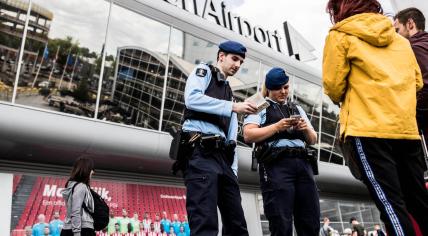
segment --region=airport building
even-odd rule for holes
[[[165,210],[169,215],[179,214],[181,219],[185,214],[185,190],[182,178],[172,175],[170,170],[172,162],[168,156],[171,139],[169,131],[174,127],[179,129],[185,105],[183,96],[186,78],[198,63],[215,63],[219,43],[226,40],[236,40],[247,46],[248,54],[239,72],[229,80],[236,99],[243,100],[259,91],[266,72],[274,66],[284,67],[291,76],[291,98],[302,105],[318,135],[318,144],[311,146],[318,151],[320,174],[316,179],[320,194],[321,216],[330,218],[332,227],[340,232],[349,227],[349,218],[356,217],[370,231],[374,224],[380,223],[379,215],[363,184],[353,178],[344,162],[336,141],[338,108],[322,93],[321,72],[301,62],[311,57],[312,49],[299,33],[287,23],[280,29],[269,29],[249,21],[237,12],[232,12],[224,2],[213,0],[194,1],[190,0],[76,0],[72,1],[62,0],[51,1],[37,0],[0,0],[1,24],[0,39],[8,37],[13,33],[20,41],[14,49],[17,55],[16,70],[0,71],[0,185],[3,192],[0,196],[0,235],[24,235],[25,227],[35,225],[38,214],[44,214],[48,223],[57,210],[62,220],[65,215],[64,202],[60,193],[69,174],[70,168],[76,158],[86,156],[95,159],[96,171],[92,185],[107,201],[113,212],[119,217],[125,208],[131,217],[135,212],[141,217],[146,212],[152,217]],[[250,234],[256,236],[270,234],[264,213],[257,172],[251,172],[251,146],[244,143],[241,132],[238,137],[239,177],[243,206]],[[32,51],[19,49],[40,38],[45,39]],[[10,29],[9,22],[21,20],[22,30]],[[34,70],[23,73],[30,60],[35,66]],[[34,16],[41,25],[36,27],[31,19],[21,16]],[[31,52],[37,57],[29,59],[26,55]],[[9,12],[18,12],[15,17],[9,16]]]

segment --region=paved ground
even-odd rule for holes
[[[58,111],[59,111],[58,108],[49,106],[46,100],[44,100],[44,97],[39,95],[33,95],[29,96],[21,95],[18,94],[16,101],[17,104],[26,105],[49,110]]]

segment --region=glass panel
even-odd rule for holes
[[[292,81],[293,85],[292,84],[293,94],[293,99],[297,104],[301,106],[306,113],[309,119],[317,132],[318,132],[318,128],[319,124],[315,124],[314,118],[319,118],[319,107],[321,96],[321,86],[308,82],[298,77],[294,76]]]
[[[258,84],[258,85],[260,92],[263,86],[265,81],[265,77],[266,75],[273,66],[264,64],[263,62],[261,65],[261,71],[260,78]]]
[[[236,75],[229,79],[231,86],[233,90],[241,89],[242,87],[246,88],[251,87],[257,87],[257,84],[263,74],[260,74],[260,62],[256,60],[254,60],[248,57],[246,57],[243,64],[242,64],[240,69]],[[249,96],[253,95],[254,93],[253,94],[249,94]],[[235,92],[233,96],[236,96]]]
[[[319,119],[320,107],[319,105],[321,100],[322,92],[321,86],[311,83],[296,76],[290,75],[291,79],[291,87],[292,91],[290,91],[292,96],[292,100],[302,107],[311,123],[318,136],[319,132]],[[316,144],[311,146],[313,150],[320,151],[314,147],[319,146]]]
[[[20,0],[18,1],[0,1],[0,78],[0,101],[11,101],[17,68],[18,54],[22,41],[23,33],[29,1],[25,0]],[[30,56],[29,52],[25,52],[24,58]],[[17,86],[23,87],[23,84],[19,82]],[[32,36],[27,35],[27,40]]]
[[[322,124],[322,129],[321,146],[326,152],[320,152],[324,155],[321,158],[321,160],[328,162],[339,164],[345,164],[340,150],[338,147],[336,137],[336,133],[339,132],[339,122],[338,124],[339,107],[333,104],[331,100],[327,96],[323,96],[323,101]]]
[[[335,199],[330,199],[320,198],[320,221],[321,227],[323,224],[323,220],[326,216],[330,221],[329,226],[333,229],[329,235],[340,235],[347,228],[351,228],[349,221],[351,217],[356,217],[359,222],[363,225],[368,232],[373,230],[374,224],[380,224],[383,229],[385,227],[381,224],[379,212],[375,206],[375,205],[370,202],[354,201]],[[260,212],[260,218],[263,231],[263,235],[269,235],[268,222],[265,216],[263,209],[263,203],[261,194],[257,194]]]
[[[161,103],[167,56],[170,27],[129,10],[113,4],[109,28],[108,43],[106,47],[106,63],[104,77],[102,83],[102,91],[98,118],[101,119],[125,124],[157,130],[159,126]]]
[[[379,212],[376,207],[372,203],[353,201],[347,201],[327,199],[320,199],[321,217],[321,223],[324,217],[330,218],[330,224],[329,226],[339,233],[342,233],[345,228],[350,228],[352,227],[349,221],[351,217],[356,217],[360,224],[364,226],[367,232],[372,231],[375,224],[380,224],[383,229],[380,219]]]
[[[234,97],[237,102],[241,102],[245,100],[247,98],[251,96],[257,92],[257,87],[250,87],[252,88],[242,89],[234,91]],[[238,144],[245,146],[252,146],[249,144],[245,143],[243,135],[243,129],[242,129],[245,116],[246,115],[240,114],[238,116]]]
[[[101,60],[100,55],[105,36],[106,27],[109,10],[109,2],[102,0],[97,0],[88,2],[83,0],[70,1],[64,0],[51,1],[39,0],[33,0],[33,8],[32,15],[27,33],[27,39],[25,47],[25,55],[23,61],[23,68],[20,75],[18,92],[16,102],[20,104],[89,117],[94,115],[97,90],[90,85],[99,78]]]

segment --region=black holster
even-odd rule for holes
[[[169,155],[171,159],[175,161],[172,166],[171,170],[173,174],[173,175],[177,175],[178,172],[181,171],[183,172],[187,167],[188,161],[188,157],[186,157],[192,153],[193,148],[192,146],[188,144],[188,140],[184,137],[184,132],[180,130],[179,130],[172,134],[173,136],[173,140],[172,138],[171,145]]]
[[[253,150],[253,159],[257,160],[258,163],[261,163],[268,164],[275,160],[278,156],[280,154],[277,150],[279,149],[274,150],[276,149],[273,146],[277,145],[275,144],[277,143],[270,145],[266,143],[264,143],[260,145],[256,145],[256,146]],[[257,169],[252,167],[252,168],[252,170]],[[253,167],[254,163],[252,163],[252,165]]]
[[[230,140],[225,142],[225,147],[224,147],[226,158],[226,162],[229,166],[233,166],[232,165],[234,161],[235,154],[236,142],[232,140]]]
[[[309,163],[310,163],[313,173],[313,175],[318,175],[319,173],[318,164],[318,160],[317,151],[315,150],[306,148],[306,158]]]

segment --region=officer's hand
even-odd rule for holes
[[[257,111],[257,107],[254,103],[248,102],[239,102],[237,103],[233,103],[232,110],[232,111],[240,114],[244,113],[245,114],[253,114]]]
[[[293,124],[294,120],[290,118],[284,118],[282,119],[276,123],[275,124],[277,132],[281,132],[284,131],[289,128],[293,126]]]
[[[308,129],[308,125],[305,120],[306,119],[301,118],[297,124],[296,126],[296,130],[300,131],[304,131],[304,130]]]

